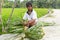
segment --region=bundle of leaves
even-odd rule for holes
[[[30,39],[31,40],[38,40],[42,38],[43,38],[44,34],[44,33],[41,22],[37,22],[37,24],[28,29],[25,33],[26,37]]]
[[[22,33],[24,30],[23,21],[22,20],[20,21],[16,21],[10,25],[8,32],[9,33]]]

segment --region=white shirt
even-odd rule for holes
[[[23,20],[29,20],[27,21],[34,19],[36,19],[37,22],[37,15],[35,11],[33,10],[29,16],[27,12],[26,12],[23,18]]]

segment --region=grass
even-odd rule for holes
[[[18,16],[21,17],[19,16],[24,15],[24,13],[28,10],[25,8],[15,8],[13,15],[14,16]],[[34,8],[34,9],[36,12],[38,17],[40,17],[46,14],[47,13],[47,9],[43,8]],[[9,16],[10,12],[11,13],[12,8],[3,8],[2,15],[5,16],[6,14],[6,17]]]
[[[24,14],[27,10],[26,8],[15,8],[14,12],[12,16],[12,20],[20,18],[21,20]],[[10,15],[12,8],[3,8],[2,11],[2,17],[4,21],[8,21],[7,20]],[[47,14],[47,9],[43,8],[34,8],[35,12],[36,11],[38,19],[39,18],[43,16],[43,15]]]

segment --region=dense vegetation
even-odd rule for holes
[[[35,7],[36,9],[36,7],[39,8],[60,8],[60,0],[30,0],[32,2],[34,8]],[[27,1],[30,1],[28,0],[25,0],[22,2],[19,1],[21,0],[17,0],[16,4],[17,2],[16,7],[16,8],[20,8],[24,7],[25,9],[25,5]],[[7,8],[11,8],[13,4],[13,1],[4,0],[4,2],[3,7]]]

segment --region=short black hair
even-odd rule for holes
[[[30,4],[32,8],[32,3],[31,2],[27,2],[26,5],[26,7],[29,7]]]

